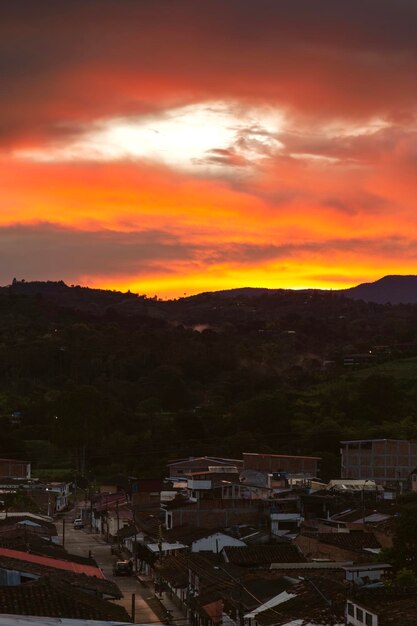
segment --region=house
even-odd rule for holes
[[[165,503],[162,507],[165,512],[165,528],[170,529],[185,525],[203,528],[224,528],[241,524],[252,524],[258,526],[266,526],[267,522],[269,505],[267,501],[243,499],[239,500],[229,499],[203,498],[195,502],[183,497],[178,497],[172,501]]]
[[[265,474],[275,474],[286,473],[289,479],[298,477],[308,479],[315,478],[318,474],[318,465],[321,459],[320,457],[298,456],[271,454],[249,453],[243,453],[243,467],[244,471],[250,470],[264,473]]]
[[[181,478],[186,474],[193,472],[206,472],[211,470],[208,468],[235,468],[239,470],[243,468],[243,461],[241,460],[217,457],[205,456],[200,457],[192,457],[171,461],[167,464],[168,472],[170,478]]]
[[[108,508],[105,523],[104,531],[108,540],[115,541],[119,531],[124,527],[131,525],[133,521],[133,513],[129,504],[116,502],[113,506]]]
[[[21,529],[28,533],[36,534],[48,541],[58,543],[59,541],[55,524],[47,517],[30,513],[15,512],[9,513],[7,517],[0,518],[0,533],[14,529]]]
[[[155,508],[159,508],[160,500],[160,495],[164,488],[164,484],[162,480],[158,479],[136,479],[131,482],[131,505],[137,507],[137,509],[146,510]]]
[[[11,615],[36,615],[47,617],[99,620],[131,621],[129,616],[124,608],[90,593],[74,588],[68,581],[45,577],[21,585],[0,587],[0,613]]]
[[[31,463],[26,461],[13,459],[0,458],[0,478],[6,478],[31,479]]]
[[[414,626],[417,622],[417,594],[413,591],[407,591],[403,589],[388,589],[384,588],[364,591],[349,597],[346,603],[345,612],[346,624],[353,626]]]
[[[289,542],[283,542],[267,545],[263,545],[240,547],[225,547],[222,552],[225,562],[230,563],[242,567],[265,567],[269,568],[274,563],[299,563],[307,560],[297,546]]]
[[[61,570],[93,577],[100,579],[105,579],[104,575],[101,569],[96,566],[88,564],[74,562],[42,555],[38,555],[27,552],[8,549],[9,548],[0,548],[0,581],[4,584],[19,584],[25,581],[23,579],[27,577],[27,569],[20,570],[31,564],[55,570]],[[16,568],[11,575],[3,573],[9,570],[4,566],[12,559]],[[19,582],[11,582],[16,580]],[[24,572],[23,574],[18,572]]]
[[[291,570],[283,573],[266,570],[254,570],[248,562],[245,567],[222,561],[221,556],[214,554],[210,556],[183,552],[163,558],[155,564],[155,571],[159,586],[165,590],[176,604],[187,611],[187,621],[197,626],[237,626],[241,624],[248,626],[267,626],[277,624],[290,624],[298,626],[305,623],[304,618],[311,617],[315,624],[327,625],[331,623],[342,624],[346,592],[343,583],[332,580],[329,575],[324,583],[316,572],[300,570],[303,581]],[[281,611],[281,604],[294,599],[296,601]],[[334,618],[336,613],[338,618],[336,622],[324,621],[330,617]],[[293,563],[292,566],[307,566],[307,563]],[[291,618],[292,614],[301,620],[294,623]],[[330,612],[327,597],[331,599],[332,605]],[[279,604],[280,612],[276,612]]]
[[[56,495],[55,510],[56,513],[62,512],[68,508],[68,504],[70,493],[70,488],[71,484],[66,482],[51,482],[46,484],[46,491]]]
[[[327,578],[316,576],[310,576],[277,595],[259,606],[244,617],[245,626],[298,626],[314,624],[316,626],[344,626],[344,612],[346,593],[346,589],[343,583]]]
[[[221,553],[224,547],[229,546],[241,547],[246,545],[244,541],[234,537],[230,534],[221,529],[215,530],[184,526],[167,531],[163,531],[163,535],[166,540],[171,542],[175,541],[188,546],[191,552],[204,552]]]
[[[108,598],[117,599],[121,597],[120,589],[111,581],[105,579],[103,572],[96,566],[88,564],[42,556],[24,552],[0,548],[0,587],[18,585],[46,577],[51,577],[67,581],[73,587],[106,599]]]
[[[301,511],[302,507],[301,498],[297,495],[293,495],[294,492],[290,492],[282,497],[277,498],[270,510],[271,536],[278,536],[293,535],[298,533],[301,525],[305,521]]]
[[[410,472],[409,479],[409,490],[413,492],[417,492],[417,467],[416,467]]]
[[[313,534],[307,531],[305,531],[297,536],[294,542],[309,559],[324,559],[337,561],[348,560],[360,562],[368,562],[371,554],[380,553],[381,545],[373,532],[356,531],[350,532],[330,532]]]
[[[182,551],[188,551],[187,546],[178,542],[169,542],[161,540],[156,543],[138,543],[136,547],[137,568],[139,572],[154,578],[155,574],[156,565],[167,557],[176,555]]]
[[[346,580],[359,586],[372,584],[381,582],[383,578],[387,575],[392,566],[390,564],[382,563],[373,563],[369,564],[355,564],[344,566],[343,568],[346,574]]]
[[[8,615],[4,614],[0,616],[0,626],[11,626],[11,624],[22,626],[51,626],[51,618],[49,617],[18,615]],[[141,624],[135,623],[116,620],[117,621],[112,620],[97,623],[97,620],[88,620],[80,618],[75,619],[57,618],[59,626],[148,626]],[[57,624],[56,619],[54,624]]]
[[[103,534],[108,538],[117,534],[117,517],[119,513],[119,529],[125,524],[120,522],[120,513],[122,509],[127,503],[127,499],[126,494],[122,492],[108,493],[101,493],[93,494],[90,501],[77,504],[78,514],[86,524],[91,523],[92,529]],[[132,519],[133,515],[126,513],[126,522]]]

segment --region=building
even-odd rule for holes
[[[341,441],[341,478],[361,480],[371,480],[388,487],[395,484],[401,488],[406,488],[409,481],[409,476],[417,465],[417,441],[386,439],[368,439],[364,440]]]
[[[214,470],[209,468],[235,468],[238,470],[242,469],[243,464],[242,460],[214,457],[203,456],[201,457],[189,457],[189,458],[172,461],[167,464],[169,478],[182,478],[184,475],[196,472],[209,472]]]
[[[346,618],[345,624],[352,626],[414,626],[417,622],[417,596],[414,590],[409,591],[402,589],[391,589],[384,588],[380,589],[371,590],[356,594],[349,598],[346,604],[345,616]]]
[[[31,479],[31,465],[29,462],[20,460],[12,459],[6,459],[2,458],[0,461],[0,478],[10,478]]]
[[[269,474],[282,473],[286,473],[289,477],[315,478],[318,473],[318,465],[321,459],[320,457],[298,456],[271,454],[249,453],[243,453],[244,471],[250,470]]]

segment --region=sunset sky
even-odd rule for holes
[[[0,284],[10,283],[13,277],[28,280],[64,280],[70,284],[136,291],[165,298],[231,287],[344,287],[395,273],[417,274],[417,1],[405,0],[3,0],[0,24]]]

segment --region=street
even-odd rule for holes
[[[110,544],[106,543],[99,534],[91,533],[89,528],[74,530],[73,525],[73,513],[69,512],[65,516],[65,547],[68,552],[81,556],[88,557],[90,550],[92,556],[102,570],[106,578],[117,583],[124,597],[114,602],[124,607],[130,616],[132,616],[132,594],[135,594],[135,623],[161,624],[161,620],[146,602],[145,598],[152,603],[154,598],[152,590],[145,587],[133,576],[113,576],[112,568],[116,558],[111,552]],[[63,517],[56,521],[58,534],[62,543],[63,527]]]

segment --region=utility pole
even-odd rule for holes
[[[65,546],[65,529],[66,531],[65,523],[66,521],[64,516],[63,518],[63,522],[62,539],[62,543],[63,549]]]
[[[131,611],[132,623],[135,623],[135,593],[132,593],[131,602]]]
[[[117,526],[117,537],[118,549],[120,553],[120,537],[119,532],[120,528],[119,511],[119,503],[120,502],[116,501],[116,508]]]

